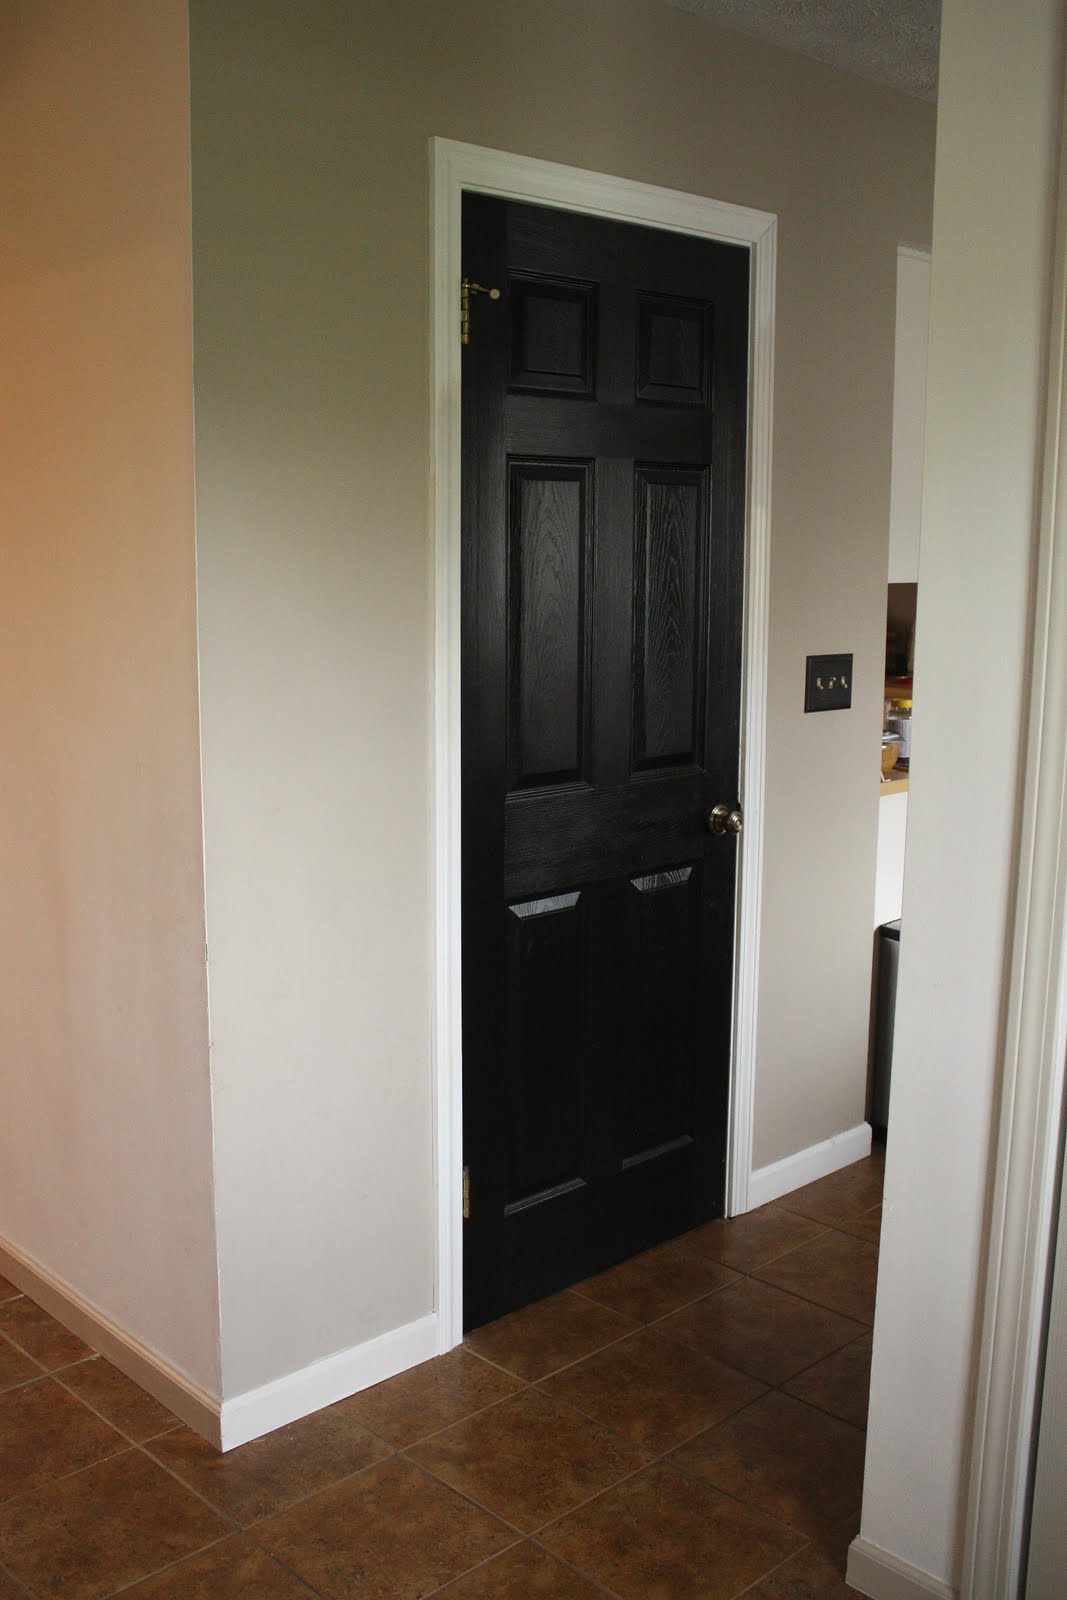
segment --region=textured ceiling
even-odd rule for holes
[[[940,0],[667,0],[672,4],[727,26],[927,100],[936,99],[940,14]]]

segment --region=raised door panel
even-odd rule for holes
[[[514,391],[551,395],[591,398],[595,391],[596,289],[592,283],[535,275],[513,274],[510,278],[511,302],[511,338],[508,386]]]
[[[625,1002],[627,1023],[623,1056],[624,1096],[622,1167],[630,1168],[690,1144],[694,1130],[693,1073],[700,1042],[698,955],[700,944],[700,867],[691,864],[638,876],[628,881],[625,952]]]
[[[666,767],[699,766],[703,763],[703,716],[706,672],[704,578],[708,498],[706,469],[639,466],[635,469],[634,644],[633,768],[637,771]]]
[[[585,1186],[585,1158],[587,1143],[587,1075],[583,1068],[588,1045],[587,990],[587,896],[572,891],[512,904],[507,911],[507,1010],[508,1034],[506,1099],[510,1143],[504,1189],[504,1213],[511,1216]]]
[[[589,537],[593,474],[587,463],[512,460],[510,464],[509,551],[509,788],[516,789],[579,781],[585,776],[588,733],[586,709],[589,656],[587,637]]]

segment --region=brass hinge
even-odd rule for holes
[[[471,295],[475,293],[483,293],[488,295],[490,299],[495,301],[500,299],[500,290],[496,288],[488,288],[464,276],[461,285],[461,342],[465,346],[470,344],[470,303]]]
[[[462,1180],[462,1208],[464,1221],[470,1218],[470,1170],[468,1166],[464,1166]]]

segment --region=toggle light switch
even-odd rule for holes
[[[805,705],[805,712],[818,712],[851,708],[852,694],[852,673],[853,657],[851,653],[807,657]]]

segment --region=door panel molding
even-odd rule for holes
[[[460,317],[462,192],[474,191],[742,245],[750,250],[749,416],[746,491],[740,798],[746,814],[738,877],[726,1211],[733,1216],[749,1209],[762,880],[776,253],[776,216],[685,193],[435,137],[430,142],[431,178],[432,455],[430,488],[435,570],[433,763],[434,1001],[432,1041],[436,1210],[435,1300],[439,1351],[447,1351],[462,1339],[462,1078],[460,632],[461,554],[461,364]]]

